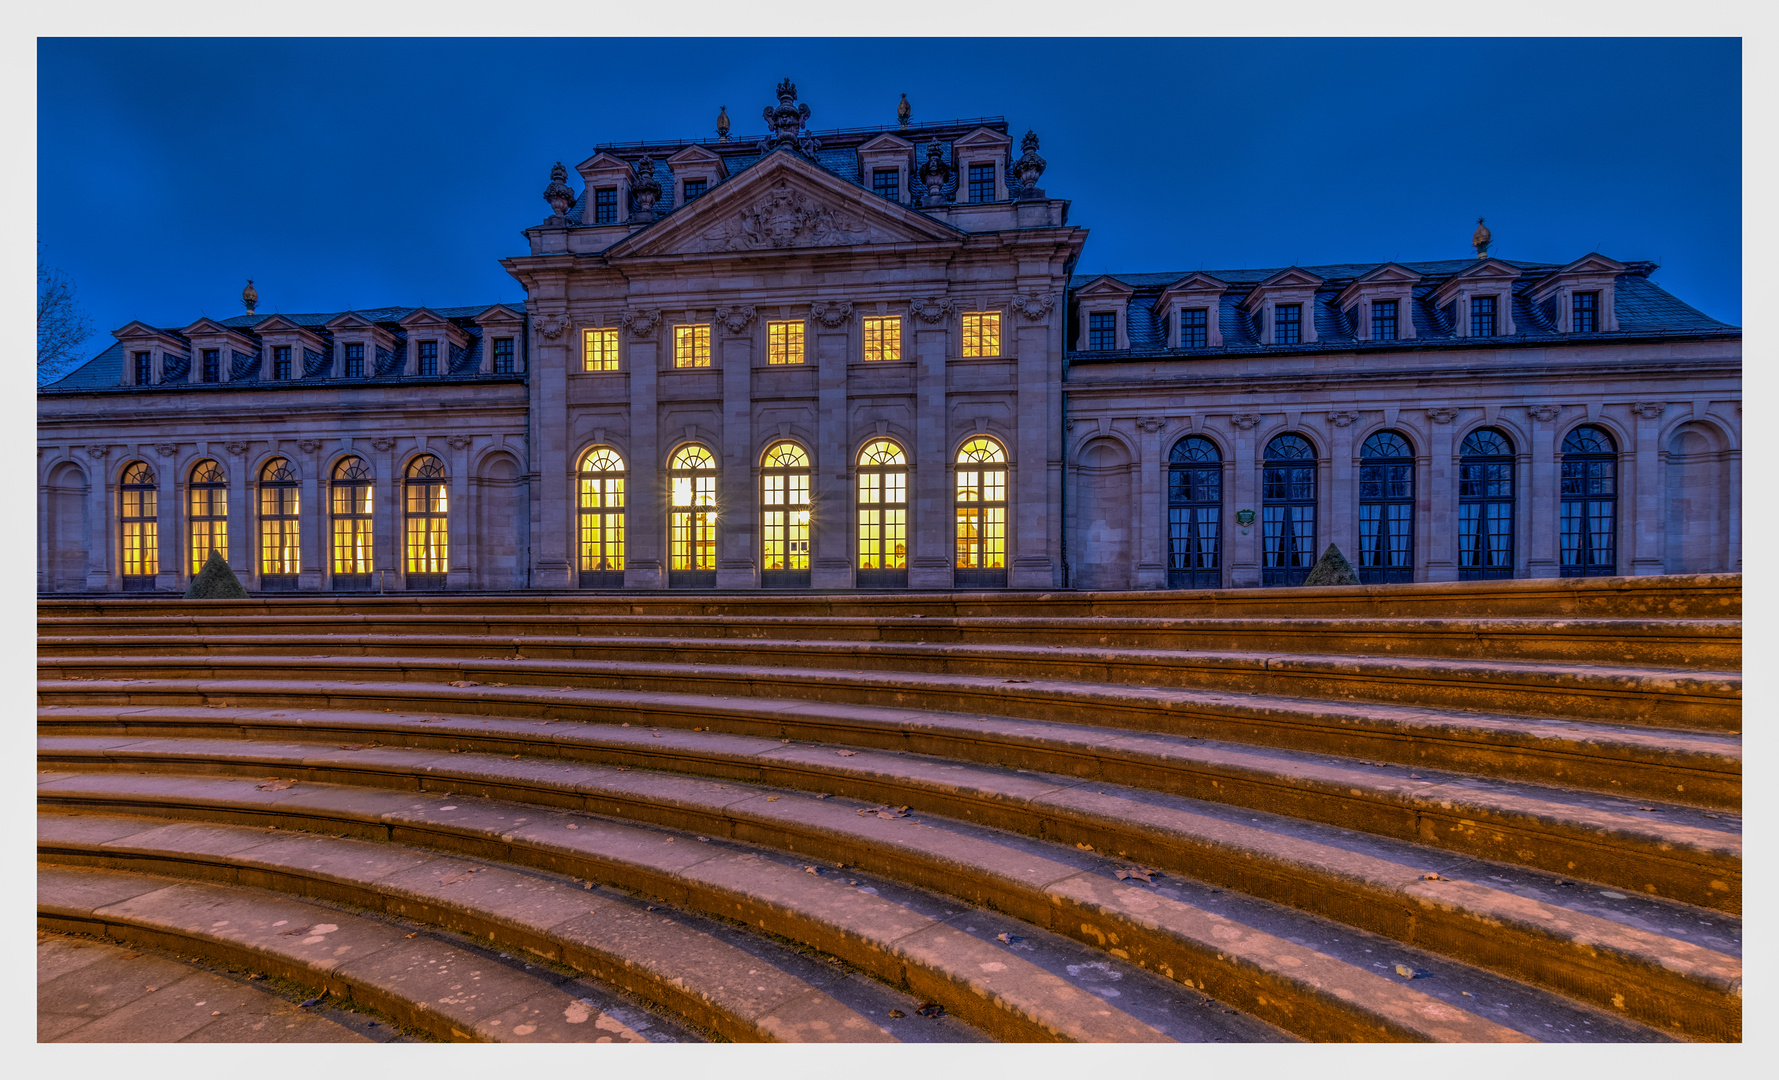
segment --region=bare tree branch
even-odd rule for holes
[[[94,333],[91,321],[77,302],[73,283],[64,272],[46,264],[43,253],[43,242],[39,240],[37,300],[38,383],[42,385],[61,377],[86,358],[79,348]]]

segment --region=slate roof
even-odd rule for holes
[[[407,331],[398,322],[421,308],[410,306],[355,309],[349,313],[359,315],[395,336],[397,351],[366,358],[371,374],[361,379],[316,379],[314,374],[332,366],[336,345],[325,324],[348,312],[276,314],[321,336],[325,351],[303,350],[301,379],[263,383],[265,388],[298,388],[317,385],[413,383],[443,378],[509,381],[523,378],[523,374],[482,375],[478,371],[483,353],[482,329],[471,320],[491,307],[493,303],[466,307],[432,307],[428,309],[455,324],[469,339],[465,348],[450,348],[448,357],[441,357],[443,371],[438,376],[398,375],[407,351]],[[229,372],[226,383],[194,384],[183,381],[195,357],[170,354],[162,383],[147,387],[119,386],[123,345],[115,340],[113,344],[57,381],[39,387],[39,393],[78,391],[161,392],[172,389],[202,392],[247,384],[260,385],[261,348],[250,354],[235,350],[222,362]],[[273,313],[260,313],[213,320],[257,340],[251,328]],[[159,328],[179,341],[187,340],[178,328]],[[507,307],[522,314],[526,308],[522,302],[501,302]]]

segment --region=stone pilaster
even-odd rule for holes
[[[320,476],[321,466],[320,443],[315,440],[303,440],[287,456],[296,464],[300,474],[298,511],[299,559],[298,589],[305,592],[320,591],[323,583],[322,567],[326,548],[324,531],[327,527],[328,509],[322,497],[326,487]]]
[[[534,336],[531,373],[532,422],[539,511],[532,539],[534,589],[565,590],[575,581],[569,548],[575,513],[567,426],[568,420],[567,369],[573,358],[573,337],[556,322],[557,336],[551,339],[540,332]]]
[[[916,321],[914,337],[917,364],[916,445],[907,448],[912,462],[912,556],[909,563],[909,587],[915,589],[950,589],[953,584],[954,531],[955,523],[951,480],[952,434],[947,413],[947,376],[948,332],[943,323],[935,326]]]
[[[1425,567],[1418,580],[1448,581],[1457,579],[1457,468],[1454,444],[1456,410],[1430,410],[1431,428],[1427,474],[1427,496],[1417,498],[1417,507],[1426,507],[1426,514],[1417,514],[1416,559]]]
[[[1053,389],[1047,326],[1020,325],[1017,329],[1015,452],[1012,482],[1009,547],[1012,556],[1008,584],[1012,587],[1049,589],[1056,586],[1056,566],[1052,555],[1059,543],[1060,534],[1052,538],[1055,521],[1052,504],[1060,475],[1060,461],[1052,476],[1052,429],[1058,426],[1059,418],[1051,407],[1057,395]]]
[[[158,566],[155,582],[156,591],[167,592],[178,591],[180,546],[178,541],[183,532],[183,509],[179,496],[184,487],[179,482],[176,454],[160,455],[157,447],[143,446],[144,458],[153,464],[157,481],[157,548]]]
[[[1311,559],[1318,559],[1330,543],[1336,544],[1355,567],[1359,564],[1357,512],[1358,495],[1353,430],[1356,414],[1348,412],[1335,415],[1351,417],[1344,425],[1331,419],[1326,438],[1325,463],[1317,472],[1328,478],[1319,482],[1319,505],[1326,508],[1318,513],[1315,548]]]
[[[630,395],[628,475],[626,498],[626,559],[625,584],[626,588],[654,589],[666,586],[664,553],[666,526],[666,495],[663,477],[663,451],[659,434],[658,375],[658,342],[631,338],[626,356]]]
[[[1631,557],[1628,568],[1621,556],[1618,572],[1639,575],[1662,574],[1665,569],[1664,554],[1666,511],[1664,500],[1664,471],[1661,465],[1658,440],[1666,405],[1659,403],[1633,405],[1630,421],[1635,434],[1634,455],[1634,500],[1627,508],[1625,498],[1620,497],[1621,535],[1630,537]]]
[[[1254,436],[1257,414],[1237,414],[1231,421],[1224,471],[1226,497],[1222,530],[1224,545],[1224,582],[1227,587],[1258,587],[1261,582],[1262,522],[1260,449]],[[1253,511],[1254,521],[1245,528],[1238,524],[1235,515],[1243,509]]]
[[[753,344],[751,336],[724,336],[720,342],[722,352],[723,424],[717,453],[722,474],[718,492],[718,550],[717,587],[725,590],[758,588],[757,494],[755,487],[757,449],[754,444],[751,388]]]
[[[89,489],[89,527],[87,591],[114,591],[121,586],[112,569],[120,564],[115,556],[117,545],[116,507],[117,503],[117,478],[113,462],[104,455],[93,461]]]
[[[818,432],[812,481],[812,588],[852,588],[854,581],[850,549],[852,536],[851,447],[847,392],[847,365],[850,345],[848,331],[853,322],[849,317],[838,330],[827,330],[819,320],[811,319],[809,326],[816,331],[816,359],[818,366]]]
[[[447,587],[455,591],[473,587],[476,524],[479,506],[472,504],[470,467],[472,439],[467,436],[450,436],[445,446],[435,446],[432,451],[447,463],[449,500],[448,511]]]
[[[1525,576],[1536,578],[1558,576],[1560,570],[1558,556],[1558,538],[1560,506],[1560,469],[1555,438],[1561,415],[1560,407],[1528,407],[1528,422],[1532,429],[1532,442],[1526,487],[1530,498],[1516,500],[1516,508],[1522,509],[1527,519],[1528,540]]]
[[[1183,435],[1183,430],[1162,434],[1168,423],[1160,418],[1143,417],[1136,421],[1140,454],[1137,487],[1138,505],[1131,508],[1130,519],[1133,531],[1132,552],[1135,569],[1132,584],[1137,588],[1160,588],[1166,585],[1166,546],[1167,528],[1165,500],[1167,443]]]

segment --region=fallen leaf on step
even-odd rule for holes
[[[457,883],[468,879],[474,874],[481,871],[484,868],[477,867],[446,875],[440,879],[441,884],[446,885]]]
[[[1007,678],[1002,680],[1005,683],[1028,683],[1030,680],[1022,679]]]
[[[1413,979],[1416,975],[1416,970],[1405,964],[1398,963],[1394,967],[1395,973],[1404,978]]]
[[[377,743],[363,743],[361,744],[339,744],[340,749],[351,751],[359,751],[373,748],[381,745]]]
[[[578,825],[573,823],[566,824],[567,829],[573,830],[578,829]]]
[[[1136,864],[1126,868],[1120,868],[1115,871],[1115,875],[1122,880],[1136,880],[1146,883],[1153,883],[1153,877],[1159,871]]]
[[[996,935],[996,940],[1006,944],[1011,944],[1023,939],[1019,936],[1007,932],[1003,932]]]
[[[1088,851],[1092,851],[1095,849],[1091,845],[1077,842],[1075,846],[1079,849]]]
[[[819,800],[828,798],[830,794],[824,793],[816,794],[814,797]]]
[[[404,938],[411,939],[417,936],[418,931],[406,934]]]
[[[1449,881],[1450,879],[1443,876],[1436,872],[1427,872],[1422,875],[1422,880],[1437,881]]]
[[[1657,812],[1661,812],[1660,808],[1649,806],[1640,806],[1636,808],[1640,811]]]
[[[480,684],[478,682],[466,680],[454,680],[447,684],[454,687],[472,687]]]
[[[937,1018],[944,1015],[944,1009],[940,1004],[931,1002],[922,1002],[916,1011],[919,1015],[931,1018]]]
[[[298,782],[294,779],[284,779],[286,780],[273,779],[271,782],[258,785],[258,790],[267,791],[277,791],[286,790],[294,786]]]
[[[772,802],[779,801],[782,796],[772,795],[767,797],[767,801]]]
[[[857,751],[845,750],[836,750],[835,753],[839,756],[845,757],[852,756],[856,756]]]
[[[709,842],[711,838],[704,836],[698,836],[697,839],[701,842]]]
[[[886,1014],[891,1018],[901,1018],[905,1017],[905,1013],[898,1009],[892,1009]]]
[[[802,867],[804,871],[810,874],[819,876],[820,872],[819,868],[812,865],[806,865]]]

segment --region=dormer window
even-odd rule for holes
[[[1371,302],[1371,340],[1396,340],[1398,336],[1398,300],[1383,300]]]
[[[280,381],[290,380],[292,376],[291,357],[291,346],[275,346],[274,351],[272,373],[272,379]]]
[[[900,169],[878,169],[873,172],[873,189],[876,194],[892,201],[899,201],[900,177]]]
[[[1277,304],[1274,309],[1274,332],[1273,343],[1281,345],[1293,345],[1301,343],[1301,304]]]
[[[1577,292],[1572,295],[1571,331],[1575,333],[1589,333],[1596,332],[1598,328],[1599,292]]]
[[[345,378],[362,378],[365,374],[365,347],[363,343],[349,343],[344,346]]]
[[[220,349],[203,349],[201,355],[201,381],[208,383],[220,382]]]
[[[1116,348],[1116,317],[1114,312],[1098,312],[1089,314],[1089,338],[1088,349],[1093,350],[1110,350]]]
[[[970,203],[982,203],[995,201],[995,167],[993,163],[971,163],[968,168],[968,194]]]
[[[1478,296],[1471,298],[1469,337],[1491,337],[1496,335],[1496,296]]]
[[[514,339],[509,337],[495,339],[493,343],[493,371],[497,374],[509,374],[514,372],[515,353],[514,346]]]
[[[707,189],[708,181],[702,177],[685,179],[683,186],[683,201],[688,203],[704,194]]]
[[[615,224],[617,220],[617,189],[613,187],[596,189],[594,193],[594,224]]]
[[[438,343],[434,341],[418,343],[418,374],[422,376],[434,376],[438,374]]]
[[[140,351],[134,354],[134,380],[136,385],[149,385],[153,382],[152,371],[152,352]]]
[[[1206,308],[1190,308],[1180,310],[1180,348],[1203,348],[1208,346],[1208,313]]]

